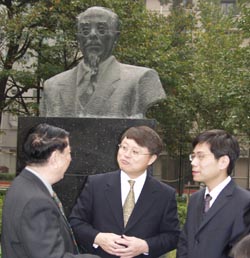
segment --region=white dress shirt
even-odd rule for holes
[[[128,181],[129,180],[134,180],[135,182],[133,190],[134,189],[135,204],[136,203],[140,195],[146,179],[147,173],[147,171],[146,171],[140,176],[135,179],[131,179],[125,172],[121,170],[121,188],[122,206],[123,206],[130,189],[130,185]]]
[[[231,178],[229,175],[227,178],[218,185],[210,192],[209,191],[207,187],[206,188],[205,194],[204,197],[204,199],[206,195],[209,194],[212,198],[210,202],[210,207],[212,206],[218,196],[224,188],[228,185],[231,180]]]

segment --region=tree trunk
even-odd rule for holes
[[[0,123],[1,125],[1,121],[2,113],[5,107],[5,92],[7,84],[8,78],[9,77],[5,76],[1,78],[0,81]]]

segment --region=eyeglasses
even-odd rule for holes
[[[116,33],[120,31],[116,31],[108,29],[96,29],[95,32],[96,35],[99,36],[103,36],[107,35],[111,33]],[[83,29],[85,30],[80,30],[82,31],[76,34],[76,35],[80,37],[89,37],[91,33],[91,29]]]
[[[125,153],[129,151],[130,151],[130,155],[135,158],[141,155],[153,155],[149,153],[142,153],[139,151],[135,149],[132,149],[125,145],[119,144],[118,147],[119,147],[119,151],[123,153]]]
[[[204,159],[206,157],[204,156],[211,155],[213,154],[211,153],[206,153],[208,154],[203,153],[199,153],[195,154],[193,153],[189,155],[189,160],[192,161],[196,158],[200,161]]]

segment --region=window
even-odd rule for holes
[[[231,12],[235,12],[236,10],[236,0],[221,0],[221,5],[223,13],[228,14]]]

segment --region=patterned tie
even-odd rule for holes
[[[125,227],[131,214],[135,205],[134,191],[133,189],[135,182],[134,180],[128,180],[128,181],[130,185],[130,190],[128,194],[124,204],[123,207],[124,224]]]
[[[67,225],[68,225],[71,236],[76,249],[78,254],[79,254],[79,251],[78,246],[75,239],[72,228],[71,227],[64,212],[63,206],[60,200],[55,192],[53,192],[52,198],[53,198],[59,209],[65,220]]]
[[[212,198],[209,194],[206,194],[205,200],[205,204],[204,211],[205,213],[209,210],[210,206],[210,202]]]
[[[92,69],[88,66],[84,64],[83,65],[83,77],[79,84],[77,88],[77,94],[79,101],[80,106],[83,108],[88,102],[95,90],[96,85],[97,75],[98,70]]]
[[[94,80],[90,77],[91,78],[86,78],[84,82],[84,86],[83,84],[81,91],[83,92],[79,93],[79,99],[82,106],[84,107],[88,102],[95,90],[95,84]]]

